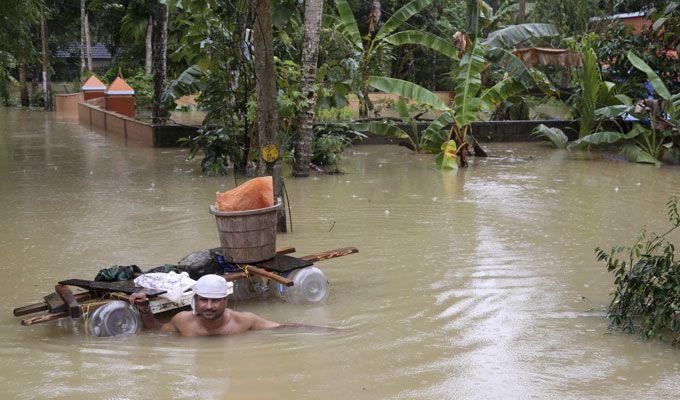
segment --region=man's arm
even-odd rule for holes
[[[246,312],[242,314],[244,314],[250,323],[249,328],[251,330],[255,330],[272,329],[281,326],[279,323],[268,320],[253,313]]]
[[[251,330],[273,329],[278,328],[301,328],[308,331],[312,330],[323,331],[338,331],[337,328],[311,325],[295,323],[279,323],[267,320],[264,318],[252,313],[244,313],[251,322],[250,327]]]
[[[149,300],[145,294],[141,292],[137,292],[132,294],[129,299],[130,303],[139,311],[142,321],[143,327],[148,330],[162,330],[166,332],[178,332],[173,322],[174,318],[168,323],[164,324],[159,321],[150,310]]]

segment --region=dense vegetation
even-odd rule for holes
[[[680,260],[676,259],[675,247],[669,237],[680,225],[680,216],[677,197],[672,197],[667,204],[667,213],[671,226],[664,234],[648,233],[644,228],[633,246],[615,246],[608,252],[597,247],[596,251],[598,260],[606,263],[607,269],[615,275],[615,288],[608,313],[613,326],[618,327],[628,332],[637,332],[644,338],[651,339],[659,337],[669,339],[674,345],[680,345]]]
[[[578,149],[617,144],[629,160],[656,164],[680,157],[677,119],[680,85],[677,69],[680,40],[680,9],[677,2],[624,0],[507,1],[401,0],[381,1],[337,0],[326,2],[308,0],[305,6],[319,9],[324,19],[317,30],[310,29],[302,3],[291,0],[271,0],[266,3],[271,14],[276,78],[277,140],[283,160],[293,160],[305,147],[296,147],[311,126],[302,116],[310,114],[316,123],[309,161],[336,171],[339,155],[359,130],[398,137],[415,151],[438,153],[437,165],[443,169],[466,165],[468,155],[486,155],[469,131],[470,123],[480,119],[529,118],[529,104],[550,101],[564,106],[581,123],[577,141],[569,143],[564,133],[543,127],[536,132],[560,146]],[[107,81],[121,74],[136,88],[139,107],[154,108],[154,120],[162,121],[182,94],[197,94],[198,107],[207,113],[199,136],[187,141],[192,155],[203,153],[203,169],[209,173],[227,173],[229,164],[242,169],[259,160],[257,113],[254,23],[262,16],[252,1],[196,0],[88,0],[78,3],[61,0],[31,0],[3,3],[0,9],[0,98],[7,104],[49,106],[50,81],[76,82],[54,87],[72,90],[92,71]],[[582,67],[555,59],[528,66],[519,61],[515,50],[533,46],[564,48],[580,54]],[[164,72],[160,79],[152,69],[153,28],[158,21],[159,3],[166,9]],[[304,85],[306,72],[303,51],[312,31],[318,44],[314,65],[313,88]],[[86,59],[89,46],[102,42],[113,56],[112,64],[99,68]],[[637,32],[609,15],[640,11],[649,22]],[[373,105],[369,94],[384,91],[402,99]],[[387,107],[397,113],[398,120],[370,120]],[[451,105],[440,101],[434,91],[453,91],[456,97]],[[80,60],[56,55],[69,48],[83,49]],[[435,115],[427,129],[418,129],[421,114]],[[348,113],[352,122],[326,117]],[[348,106],[354,98],[360,104],[356,115]],[[631,125],[620,124],[622,118],[638,120]]]

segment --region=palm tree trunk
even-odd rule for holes
[[[368,36],[372,38],[374,33],[377,31],[380,22],[381,12],[381,4],[380,0],[372,0],[372,5],[373,7],[369,15],[369,19]]]
[[[149,77],[152,73],[152,40],[153,24],[153,20],[150,16],[147,28],[145,43],[145,74]]]
[[[254,34],[255,62],[255,73],[256,83],[255,87],[256,101],[257,128],[260,148],[258,172],[261,176],[273,176],[275,200],[283,199],[283,182],[280,157],[264,160],[263,155],[263,148],[275,149],[280,153],[280,141],[278,135],[279,125],[277,105],[276,78],[273,49],[273,33],[270,0],[253,0],[255,13]],[[281,207],[277,215],[277,229],[282,232],[287,231],[285,211]]]
[[[152,112],[152,120],[154,124],[161,124],[165,122],[165,112],[163,109],[161,101],[165,86],[166,74],[167,33],[168,8],[166,4],[162,4],[158,2],[154,5],[153,17],[152,38],[153,71],[154,81],[154,86]]]
[[[84,27],[85,39],[85,43],[87,59],[87,66],[89,71],[93,70],[92,54],[92,50],[90,34],[89,25],[89,18],[87,13],[85,13],[85,22]]]
[[[81,78],[84,76],[86,68],[86,48],[85,29],[86,23],[85,0],[81,0],[80,5],[81,19],[80,56],[81,63],[80,68]]]
[[[526,14],[526,0],[519,0],[518,2],[519,6],[518,19],[518,24],[522,24],[525,22]]]
[[[315,89],[321,22],[323,6],[323,0],[305,0],[304,40],[303,38],[302,61],[301,92],[308,101],[300,111],[300,119],[298,136],[295,145],[295,157],[293,167],[293,176],[308,176],[310,172],[310,161],[312,153],[312,143],[314,135],[313,128],[316,94]]]
[[[26,76],[26,68],[23,62],[19,64],[18,68],[20,87],[20,103],[22,107],[29,107],[29,93],[27,81]]]
[[[50,70],[48,48],[48,32],[47,23],[45,17],[45,12],[43,11],[41,18],[41,37],[42,59],[42,80],[43,88],[44,108],[47,112],[52,110],[52,97],[51,95]]]

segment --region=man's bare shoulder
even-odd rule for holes
[[[176,324],[179,323],[187,323],[193,321],[196,317],[193,313],[192,311],[181,311],[176,314],[172,317],[171,321]]]

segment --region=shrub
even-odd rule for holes
[[[597,260],[606,263],[608,271],[615,275],[615,288],[608,312],[612,325],[628,332],[638,332],[643,339],[666,338],[668,334],[673,345],[680,345],[680,260],[675,259],[675,247],[667,236],[680,226],[680,214],[678,210],[678,198],[674,196],[667,203],[667,212],[671,225],[670,229],[660,235],[653,233],[649,236],[644,228],[633,247],[615,246],[608,252],[596,247]]]

